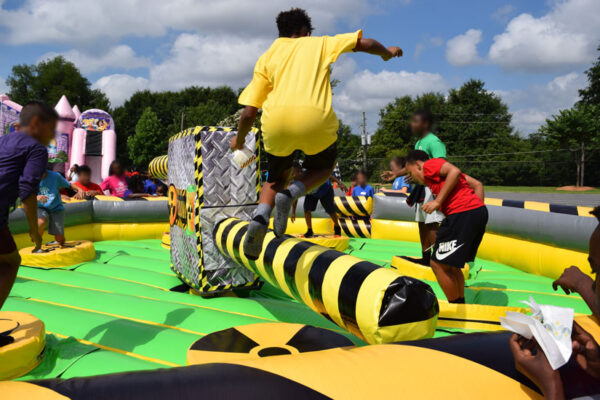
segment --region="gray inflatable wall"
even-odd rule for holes
[[[489,220],[486,231],[503,235],[580,251],[588,251],[589,238],[591,234],[598,225],[596,218],[587,217],[550,212],[539,211],[503,206],[488,206]],[[407,205],[404,198],[384,196],[374,196],[373,219],[378,219],[408,221],[414,221],[415,210]]]

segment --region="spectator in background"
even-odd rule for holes
[[[392,189],[387,189],[385,188],[381,191],[389,194],[394,193],[399,194],[403,194],[407,195],[409,193],[410,185],[407,181],[407,177],[404,175],[395,178],[393,182]],[[395,173],[405,168],[405,158],[396,156],[391,159],[390,164],[390,169]]]
[[[85,165],[80,165],[82,166],[78,167],[79,178],[74,184],[83,192],[83,196],[88,199],[103,194],[102,188],[95,183],[91,181],[91,170],[89,166]]]
[[[352,191],[352,196],[356,197],[357,196],[362,196],[373,197],[375,193],[373,187],[368,184],[368,176],[366,172],[361,170],[356,175],[356,185]]]
[[[158,180],[149,176],[144,180],[143,185],[144,183],[144,188],[143,192],[151,195],[155,195],[156,194],[157,186],[159,182]]]
[[[103,191],[108,191],[110,195],[122,198],[124,199],[131,198],[147,197],[149,195],[143,192],[143,182],[141,189],[137,192],[131,191],[128,186],[128,183],[125,176],[125,172],[120,162],[115,160],[110,164],[109,171],[109,176],[102,182],[100,186]],[[130,174],[130,176],[139,178],[139,174],[135,173]]]
[[[156,196],[166,197],[168,193],[168,189],[167,185],[161,182],[157,186],[156,192]]]
[[[77,164],[73,164],[70,168],[67,176],[67,180],[70,182],[75,183],[77,182],[79,178],[80,168]]]

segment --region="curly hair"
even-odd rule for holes
[[[590,214],[594,215],[600,222],[600,206],[596,206],[591,212],[590,210]]]
[[[288,11],[283,11],[278,14],[276,21],[279,33],[279,37],[290,37],[294,35],[301,35],[304,28],[309,32],[313,32],[313,28],[311,19],[308,15],[305,10],[298,8],[293,8]]]

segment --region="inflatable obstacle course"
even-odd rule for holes
[[[169,190],[169,214],[172,270],[187,284],[200,293],[212,294],[243,288],[249,289],[258,287],[258,276],[221,255],[214,244],[212,234],[215,224],[220,219],[233,216],[249,219],[257,203],[259,188],[259,173],[256,162],[241,170],[233,161],[230,148],[230,139],[237,133],[230,128],[208,127],[199,126],[185,130],[169,139],[168,172],[170,185]],[[246,146],[250,149],[257,149],[257,130],[246,136]]]
[[[339,236],[333,235],[316,235],[306,239],[303,235],[297,234],[292,236],[297,238],[303,240],[325,247],[339,251],[345,251],[349,245],[349,241],[348,237]]]
[[[256,261],[249,260],[243,253],[242,244],[249,223],[231,217],[218,223],[215,228],[215,242],[220,252],[259,276],[270,284],[279,288],[292,298],[305,304],[315,311],[362,339],[371,344],[431,337],[434,331],[438,312],[437,299],[429,286],[420,281],[399,275],[393,271],[325,247],[291,237],[276,238],[272,232],[268,233],[263,244],[263,251]]]
[[[394,256],[391,263],[391,267],[397,270],[400,274],[412,277],[417,279],[429,281],[435,281],[436,279],[435,275],[431,267],[418,264],[414,263],[403,258],[399,256]],[[469,275],[469,265],[465,264],[464,268],[461,270],[465,279],[468,279]]]

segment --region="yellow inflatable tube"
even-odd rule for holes
[[[45,268],[58,268],[70,266],[89,261],[94,260],[96,255],[93,243],[87,240],[81,241],[69,241],[64,244],[69,247],[61,248],[58,246],[42,246],[43,253],[33,253],[34,247],[29,247],[19,250],[22,265],[33,266]]]
[[[21,312],[0,312],[0,333],[12,337],[14,341],[4,346],[0,347],[0,380],[5,380],[14,379],[25,374],[35,368],[42,361],[45,344],[45,330],[44,323],[33,315]]]

